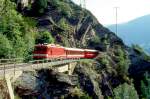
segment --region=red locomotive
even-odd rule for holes
[[[36,59],[54,59],[58,58],[63,59],[78,58],[86,58],[91,59],[89,58],[94,58],[98,55],[98,51],[96,50],[85,49],[71,48],[63,47],[58,45],[52,44],[38,44],[40,45],[35,45],[34,51],[33,54],[33,58]]]

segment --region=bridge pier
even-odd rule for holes
[[[72,74],[77,63],[78,62],[74,62],[70,63],[67,63],[67,64],[56,67],[55,70],[58,72],[63,72],[61,73],[66,72],[69,74],[67,75],[72,75]]]
[[[11,99],[15,99],[14,94],[14,92],[11,82],[14,82],[22,73],[22,71],[15,71],[15,75],[14,72],[10,72],[4,75],[4,79],[2,76],[0,79],[3,80],[6,86],[5,88],[7,88],[4,90],[8,90],[9,98]]]
[[[77,63],[78,62],[74,62],[72,63],[68,63],[68,75],[72,75],[74,70]]]
[[[7,76],[6,74],[5,79],[7,86],[9,94],[10,99],[14,99],[14,94],[13,90],[10,79],[11,79],[8,74]]]

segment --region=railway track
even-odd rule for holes
[[[8,73],[13,72],[15,73],[17,71],[32,70],[40,69],[49,68],[55,69],[58,65],[67,64],[67,63],[76,62],[84,60],[90,60],[88,59],[70,59],[68,60],[54,60],[56,61],[49,60],[46,62],[45,60],[41,60],[31,61],[27,63],[14,63],[12,64],[8,63],[10,64],[5,63],[1,63],[0,66],[0,76],[3,76]]]

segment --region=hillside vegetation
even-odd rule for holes
[[[60,99],[101,99],[106,98],[110,99],[112,98],[121,99],[124,97],[128,97],[127,99],[147,98],[149,93],[146,91],[150,89],[149,88],[149,69],[150,65],[149,56],[142,51],[140,47],[136,46],[132,48],[127,47],[120,38],[106,28],[102,26],[92,14],[87,10],[75,4],[70,0],[37,0],[33,2],[28,1],[28,3],[25,7],[22,2],[17,4],[16,0],[0,0],[0,20],[0,58],[24,58],[28,60],[32,60],[33,45],[41,43],[54,43],[69,47],[87,48],[99,50],[101,53],[95,60],[91,61],[82,61],[78,63],[72,76],[70,76],[50,70],[43,70],[31,72],[23,72],[22,77],[23,75],[24,79],[18,78],[16,82],[14,82],[15,87],[15,91],[20,98],[29,98],[33,99],[37,98]],[[140,75],[140,78],[136,76],[136,74]]]

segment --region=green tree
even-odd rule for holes
[[[141,88],[142,96],[141,94],[142,98],[146,99],[150,99],[150,76],[147,71],[144,75],[144,80],[141,81]]]
[[[51,33],[47,31],[42,31],[44,32],[40,32],[36,40],[37,45],[39,42],[40,44],[47,43],[54,43],[54,39],[51,34]]]
[[[3,53],[0,54],[4,54],[0,56],[1,59],[2,57],[8,55],[10,57],[22,57],[22,58],[26,57],[31,53],[35,42],[35,38],[37,33],[37,31],[35,27],[36,26],[36,22],[32,19],[30,18],[24,17],[16,11],[15,6],[16,5],[9,0],[6,0],[3,6],[1,3],[0,6],[1,6],[0,10],[2,10],[1,8],[6,8],[4,9],[7,11],[3,14],[0,13],[1,14],[0,19],[0,34],[5,36],[5,41],[9,42],[10,43],[5,46],[9,48],[9,45],[11,45],[11,50],[7,51],[5,54]],[[11,56],[10,54],[11,52]]]
[[[130,61],[126,52],[121,46],[117,46],[115,52],[115,57],[117,64],[117,68],[116,68],[118,73],[120,74],[118,75],[126,76],[124,75],[128,75],[128,70],[130,62]]]
[[[35,11],[39,11],[37,13],[41,14],[44,13],[44,12],[47,7],[48,0],[47,2],[47,0],[36,0],[34,4],[33,10]]]
[[[73,13],[72,9],[70,5],[70,3],[69,5],[66,1],[65,3],[65,0],[49,0],[49,2],[53,4],[56,8],[63,16],[70,17]]]
[[[114,99],[139,99],[138,95],[134,87],[132,86],[134,85],[128,85],[127,83],[123,83],[125,84],[120,85],[116,88],[113,90],[114,94]]]
[[[90,41],[90,45],[96,45],[100,44],[101,40],[100,42],[100,37],[96,36],[94,36]]]
[[[0,35],[0,57],[3,58],[10,58],[11,56],[12,47],[9,41],[6,37],[7,36],[5,36],[1,34]]]
[[[136,45],[132,45],[133,50],[138,54],[141,55],[143,52],[144,54],[144,51],[139,45],[135,44]]]

